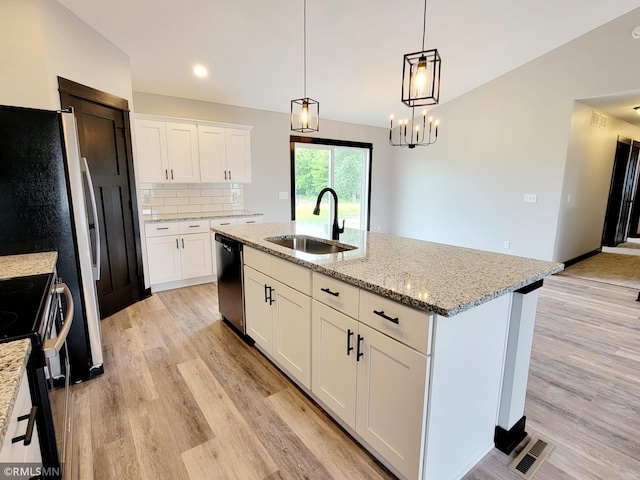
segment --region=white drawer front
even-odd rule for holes
[[[238,224],[245,224],[262,223],[262,217],[260,216],[257,216],[253,217],[239,217],[237,220]]]
[[[396,302],[364,290],[360,290],[360,301],[359,320],[377,330],[421,352],[426,353],[428,349],[429,333],[433,315],[413,309]]]
[[[177,235],[179,232],[179,222],[159,222],[157,223],[149,223],[145,224],[145,230],[147,238],[170,235]]]
[[[312,275],[312,271],[309,269],[293,263],[273,256],[271,265],[272,271],[271,276],[282,283],[309,296],[312,294],[311,283]]]
[[[272,256],[266,253],[244,245],[243,252],[243,260],[245,265],[252,267],[252,268],[265,274],[271,276],[272,268]]]
[[[214,219],[210,220],[210,227],[219,226],[234,225],[238,223],[236,218],[220,218],[218,219]]]
[[[359,292],[358,288],[327,276],[314,272],[313,275],[313,298],[335,309],[340,311],[353,318],[358,318]]]
[[[179,227],[179,234],[202,233],[208,233],[210,230],[210,225],[209,220],[195,220],[193,221],[186,221],[180,222]]]

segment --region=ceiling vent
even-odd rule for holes
[[[608,119],[608,116],[605,115],[598,112],[594,110],[593,112],[592,110],[591,121],[591,125],[597,127],[602,128],[606,128]]]

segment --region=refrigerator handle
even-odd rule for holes
[[[101,257],[100,240],[100,230],[94,189],[92,180],[86,157],[82,157],[82,169],[86,175],[93,214],[95,229],[95,234],[96,242],[95,246],[96,258],[96,263],[93,267],[93,272],[94,280],[96,281],[100,280]]]

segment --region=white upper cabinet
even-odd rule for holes
[[[203,182],[226,182],[251,183],[251,159],[250,130],[226,128],[204,125],[198,125],[198,136],[200,151],[200,163]]]
[[[185,183],[195,183],[200,182],[200,171],[198,147],[198,138],[197,127],[194,125],[178,123],[166,123],[167,144],[169,164],[169,181]]]
[[[169,118],[138,115],[135,120],[136,132],[136,148],[139,172],[139,181],[150,183],[178,182],[183,183],[251,183],[251,153],[250,128],[233,128],[224,124],[218,124]]]
[[[152,183],[160,183],[168,181],[168,164],[167,147],[166,126],[165,122],[137,119],[135,122],[138,165],[140,181]]]
[[[226,129],[227,170],[228,181],[239,183],[251,183],[251,157],[250,134],[249,130],[237,129]]]

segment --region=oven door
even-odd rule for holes
[[[49,396],[57,445],[63,478],[71,478],[72,463],[71,459],[72,451],[72,405],[69,386],[70,378],[70,369],[66,345],[66,340],[73,318],[74,308],[71,293],[65,284],[61,283],[56,285],[48,318],[43,345],[43,351],[46,362],[46,373],[49,389]]]

